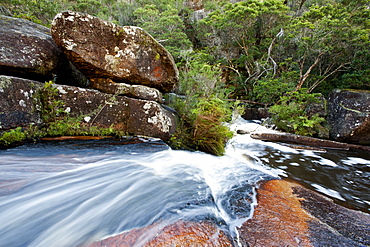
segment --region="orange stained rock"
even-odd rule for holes
[[[181,246],[218,247],[226,247],[233,246],[228,237],[218,226],[210,222],[179,221],[166,226],[161,223],[156,223],[150,226],[138,229],[135,229],[117,236],[111,237],[101,241],[93,243],[88,247],[100,247],[104,246],[117,247],[130,247],[134,246],[153,247],[172,246],[170,247]]]
[[[256,208],[252,219],[245,222],[239,230],[242,243],[257,247],[258,246],[268,247],[275,246],[313,246],[308,239],[309,235],[308,221],[313,218],[301,207],[300,201],[304,199],[302,199],[293,194],[292,188],[300,185],[282,180],[273,180],[263,183],[262,185],[258,190],[258,204]]]

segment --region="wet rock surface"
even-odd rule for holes
[[[329,199],[317,193],[307,189],[297,184],[281,180],[273,180],[263,183],[258,190],[258,204],[255,210],[253,218],[244,223],[242,227],[239,229],[241,241],[244,246],[353,246],[369,246],[370,242],[370,215],[361,212],[348,209],[334,203]]]
[[[331,128],[330,133],[331,139],[346,142],[365,145],[370,145],[370,91],[350,90],[342,90],[336,89],[330,94],[328,99],[329,109],[328,122]]]
[[[132,26],[126,26],[122,27],[89,15],[70,11],[66,11],[57,15],[53,21],[51,31],[56,44],[61,48],[71,62],[85,75],[89,78],[109,78],[116,82],[120,82],[144,85],[156,88],[164,92],[170,92],[173,88],[178,79],[178,72],[172,57],[163,47],[141,28]]]
[[[88,247],[101,247],[106,246],[117,247],[146,246],[144,247],[165,246],[213,246],[222,247],[233,246],[228,236],[213,223],[209,222],[178,221],[167,226],[161,226],[161,224],[154,224],[150,226],[138,229],[135,229],[130,231],[89,245]]]

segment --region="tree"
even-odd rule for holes
[[[175,58],[179,58],[181,50],[191,50],[192,44],[187,37],[184,31],[185,27],[178,13],[180,11],[170,4],[164,4],[168,1],[156,1],[161,3],[159,5],[147,4],[142,7],[137,8],[134,12],[134,16],[136,17],[135,23],[142,28],[148,32],[170,52]]]
[[[350,12],[347,7],[340,4],[329,4],[325,6],[314,6],[301,17],[292,20],[291,24],[287,28],[287,34],[282,42],[288,44],[284,51],[286,57],[290,57],[299,64],[299,79],[296,86],[296,91],[306,86],[309,92],[311,92],[325,81],[351,69],[361,52],[369,49],[369,29],[358,21],[358,16],[365,16],[369,18],[369,12],[364,9],[359,9],[354,12]]]

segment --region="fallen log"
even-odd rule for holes
[[[365,146],[352,144],[344,143],[316,138],[298,135],[286,133],[252,133],[250,138],[266,141],[276,142],[291,143],[295,144],[308,146],[312,147],[330,149],[339,149],[343,150],[358,149],[363,150],[370,151],[370,146]]]

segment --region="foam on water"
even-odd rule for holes
[[[146,143],[125,145],[112,145],[107,141],[50,143],[25,146],[13,149],[0,151],[0,174],[2,174],[0,192],[0,246],[79,246],[132,229],[150,225],[154,223],[161,227],[181,219],[197,220],[210,219],[225,227],[237,241],[238,235],[237,228],[252,216],[256,203],[256,185],[258,181],[282,177],[289,177],[305,183],[320,192],[342,201],[353,201],[368,208],[370,199],[365,196],[362,187],[368,188],[370,158],[344,153],[329,154],[298,150],[278,144],[253,139],[248,135],[236,135],[227,146],[225,156],[217,157],[199,152],[177,151],[172,150],[158,140],[150,140]],[[272,132],[256,123],[238,119],[230,126],[232,130],[241,129],[251,131]]]

